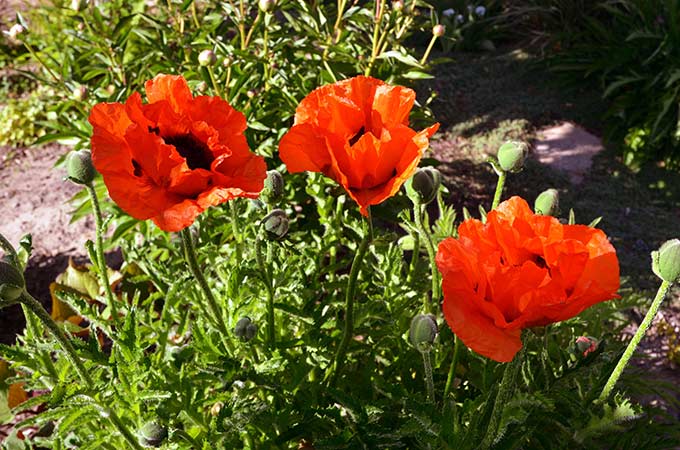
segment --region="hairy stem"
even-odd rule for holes
[[[663,281],[660,286],[654,299],[648,311],[638,329],[626,348],[620,359],[605,385],[603,390],[598,399],[598,401],[602,402],[606,401],[633,354],[657,313],[659,308],[671,285],[668,281]]]
[[[332,387],[335,383],[342,367],[344,363],[348,345],[352,338],[354,326],[354,304],[357,280],[361,265],[368,249],[371,239],[371,233],[367,231],[364,236],[357,250],[351,267],[350,274],[346,291],[345,304],[345,321],[342,339],[335,355],[334,361],[326,378],[329,378],[329,383]]]
[[[423,209],[420,202],[416,202],[414,205],[414,213],[417,229],[422,238],[423,238],[430,262],[431,276],[431,299],[424,298],[424,308],[427,313],[433,313],[434,305],[438,305],[440,298],[440,288],[438,275],[438,271],[435,260],[436,256],[436,252],[432,238],[429,232],[426,228],[423,221]]]
[[[86,186],[94,212],[96,241],[95,242],[96,253],[97,261],[95,262],[98,267],[100,282],[104,287],[113,322],[116,326],[119,319],[116,301],[113,295],[108,275],[108,270],[105,259],[103,248],[103,223],[102,214],[97,195],[92,183],[88,183]]]
[[[506,172],[500,171],[498,175],[498,179],[496,188],[491,209],[495,209],[499,204],[501,199],[506,177]]]
[[[208,302],[209,307],[213,316],[213,320],[224,337],[224,341],[229,348],[227,349],[231,352],[230,342],[228,338],[229,334],[224,321],[222,311],[199,266],[190,229],[185,227],[180,233],[184,249],[185,258],[194,277],[198,283],[202,291]]]

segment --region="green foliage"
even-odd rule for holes
[[[513,5],[507,15],[508,20],[522,20],[520,29],[533,34],[537,30],[543,46],[549,50],[548,62],[551,69],[560,75],[565,82],[572,85],[589,84],[597,87],[609,106],[605,119],[608,138],[621,146],[628,164],[663,160],[675,166],[680,159],[680,111],[678,107],[680,100],[680,67],[678,61],[680,42],[680,4],[672,0],[626,0],[579,2],[556,0],[524,0]]]
[[[5,104],[1,105],[0,114],[0,145],[17,146],[27,146],[46,133],[47,121],[56,118],[55,114],[45,110],[45,105],[51,102],[54,91],[49,88],[39,88],[26,96],[17,98],[8,98]]]

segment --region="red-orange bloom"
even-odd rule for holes
[[[104,179],[111,197],[125,212],[140,220],[151,219],[164,231],[178,231],[191,225],[197,216],[207,208],[237,197],[256,198],[262,189],[266,173],[266,165],[263,158],[251,153],[243,133],[246,128],[246,118],[221,98],[205,96],[193,97],[185,80],[180,76],[159,75],[145,84],[149,104],[143,104],[140,93],[135,93],[124,103],[101,103],[94,106],[88,118],[94,129],[91,141],[93,163]]]
[[[449,238],[440,243],[435,261],[443,277],[443,313],[451,329],[472,350],[499,362],[510,362],[522,345],[520,335],[523,328],[541,326],[571,318],[596,303],[615,298],[619,285],[619,265],[615,250],[601,230],[581,225],[564,225],[552,216],[535,215],[524,200],[513,196],[487,215],[486,224],[471,218],[460,225],[457,239]]]
[[[416,169],[424,151],[429,145],[428,138],[438,130],[439,123],[417,133],[408,126],[410,112],[415,100],[415,91],[404,87],[387,85],[380,80],[363,76],[353,78],[317,88],[304,99],[296,109],[295,124],[282,139],[279,146],[280,156],[290,173],[306,171],[320,172],[336,181],[346,189],[350,197],[358,203],[362,214],[367,215],[368,207],[382,202],[395,194]]]

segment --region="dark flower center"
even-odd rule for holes
[[[352,146],[366,133],[365,128],[363,125],[358,132],[349,140],[349,145]]]
[[[186,159],[188,167],[192,170],[199,168],[209,170],[214,158],[210,150],[207,145],[199,140],[190,133],[185,135],[163,137],[164,142],[175,147],[179,154]]]

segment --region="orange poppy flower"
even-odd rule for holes
[[[499,362],[510,362],[522,345],[520,338],[522,328],[541,326],[571,318],[594,304],[618,297],[616,293],[619,287],[619,265],[615,250],[601,230],[581,225],[563,225],[554,217],[533,214],[525,200],[513,196],[489,213],[485,224],[475,219],[468,219],[459,226],[457,239],[449,238],[440,243],[435,261],[443,277],[443,312],[448,324],[464,344],[476,352]]]
[[[94,106],[88,119],[94,128],[91,143],[93,164],[102,175],[111,197],[126,213],[140,220],[151,219],[164,231],[178,231],[191,225],[197,216],[207,208],[238,197],[256,198],[262,189],[266,173],[266,165],[263,158],[250,152],[245,136],[246,122],[244,115],[234,109],[222,98],[205,96],[193,97],[184,78],[180,76],[159,75],[145,84],[149,104],[143,104],[140,93],[135,93],[124,103],[101,103]]]
[[[353,78],[317,88],[304,99],[296,109],[295,124],[279,143],[280,156],[290,173],[306,171],[320,172],[342,185],[352,199],[358,203],[362,214],[367,215],[369,206],[378,204],[395,194],[416,169],[424,151],[429,145],[428,138],[438,130],[438,123],[418,133],[408,127],[409,115],[415,100],[414,90],[399,86],[391,86],[377,79],[363,76]]]

